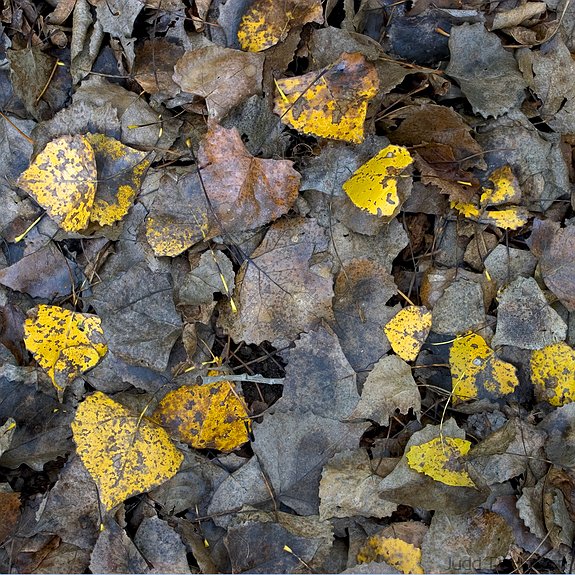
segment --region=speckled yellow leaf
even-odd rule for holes
[[[356,143],[361,143],[364,138],[364,124],[368,102],[376,95],[379,84],[376,68],[359,53],[343,53],[334,64],[319,72],[311,72],[302,76],[277,80],[278,95],[276,94],[274,112],[280,115],[281,121],[301,132],[321,137]]]
[[[129,497],[145,492],[161,484],[175,475],[183,461],[183,455],[176,449],[165,430],[137,414],[133,414],[120,404],[114,401],[101,392],[95,392],[79,405],[72,427],[73,436],[80,458],[97,485],[102,503],[109,511]]]
[[[450,207],[456,210],[464,217],[472,219],[477,219],[480,217],[481,213],[480,209],[473,204],[469,203],[450,201]]]
[[[18,180],[18,186],[30,194],[60,227],[66,231],[82,231],[88,224],[96,190],[97,172],[94,151],[84,136],[62,136],[48,143],[43,150]]]
[[[432,323],[432,313],[423,306],[407,306],[399,311],[384,327],[384,331],[389,341],[394,352],[401,358],[406,361],[411,361],[415,360],[430,331]]]
[[[26,347],[33,355],[40,366],[46,370],[56,389],[60,392],[74,379],[81,374],[94,367],[107,352],[107,348],[99,317],[75,312],[56,306],[40,305],[30,311],[24,325],[24,340]]]
[[[514,230],[523,227],[528,221],[529,217],[529,213],[523,206],[511,206],[511,207],[503,209],[485,211],[478,220],[482,223],[487,223],[492,224],[503,229]]]
[[[195,448],[210,448],[228,452],[233,450],[249,440],[250,420],[242,397],[231,382],[223,381],[205,385],[184,386],[167,394],[158,405],[154,413],[154,418],[175,437]]]
[[[122,219],[128,212],[136,195],[140,189],[143,177],[150,163],[147,157],[147,153],[130,148],[117,140],[102,134],[87,134],[85,137],[94,150],[98,176],[98,183],[93,205],[90,211],[90,221],[95,222],[102,226],[111,224]]]
[[[475,486],[464,466],[462,459],[469,451],[471,443],[464,439],[448,437],[437,437],[421,445],[414,445],[406,452],[406,459],[409,467],[436,480],[451,486],[473,487]]]
[[[488,179],[493,183],[493,188],[483,188],[483,192],[481,196],[480,202],[483,207],[490,205],[500,205],[508,203],[516,203],[520,201],[521,195],[519,184],[509,165],[506,165],[495,170]]]
[[[397,570],[405,574],[423,574],[424,571],[421,565],[421,549],[401,539],[385,537],[379,535],[375,535],[367,539],[366,543],[360,550],[357,556],[357,563],[368,563],[376,561],[384,561]]]
[[[255,0],[250,6],[240,21],[238,32],[238,40],[242,49],[248,51],[257,52],[267,49],[285,39],[290,29],[295,26],[302,26],[307,23],[312,22],[323,23],[323,10],[321,0],[269,0]]]
[[[498,397],[512,393],[519,383],[515,367],[508,363],[497,359],[493,351],[479,334],[470,334],[455,339],[450,352],[449,360],[452,378],[453,399],[454,403],[485,396]]]
[[[354,204],[358,207],[376,215],[391,217],[398,211],[403,200],[398,193],[398,179],[406,168],[412,164],[413,160],[407,149],[401,146],[389,145],[355,171],[353,175],[343,184],[343,188]]]
[[[567,343],[559,342],[532,352],[530,364],[532,381],[535,387],[536,397],[540,400],[544,400],[555,406],[561,406],[575,401],[575,352]]]

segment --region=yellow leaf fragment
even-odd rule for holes
[[[60,227],[66,231],[81,231],[88,225],[90,214],[96,191],[97,172],[94,151],[84,136],[62,136],[48,143],[44,149],[18,179],[18,186],[30,194]]]
[[[519,383],[515,367],[508,363],[497,359],[493,351],[479,334],[470,334],[455,339],[450,351],[449,360],[451,371],[454,404],[457,400],[462,401],[476,398],[480,395],[488,394],[495,397],[499,397],[512,393]]]
[[[312,22],[323,23],[323,12],[321,0],[283,0],[279,2],[275,0],[255,0],[250,6],[242,18],[239,27],[237,36],[242,50],[257,52],[265,50],[285,39],[290,29],[295,26],[302,26],[306,23]]]
[[[500,205],[508,203],[517,203],[521,198],[521,194],[519,184],[509,165],[505,165],[495,170],[488,179],[493,183],[493,189],[483,188],[483,192],[480,201],[481,205],[485,207],[489,205]]]
[[[412,361],[416,359],[418,354],[430,331],[432,323],[432,313],[423,306],[407,306],[399,311],[385,326],[384,331],[389,341],[394,352],[401,358],[406,361]]]
[[[461,202],[457,202],[451,201],[450,204],[451,208],[456,210],[464,217],[472,219],[477,219],[481,216],[481,211],[474,204]]]
[[[394,538],[384,537],[380,535],[374,535],[368,539],[366,543],[360,550],[357,556],[358,563],[368,563],[378,561],[384,561],[388,564],[404,574],[423,574],[424,571],[421,565],[421,549],[399,538]]]
[[[365,60],[364,56],[358,53],[343,53],[335,63],[319,72],[313,72],[297,77],[277,80],[279,94],[275,99],[274,112],[280,116],[282,122],[305,134],[356,143],[360,143],[364,140],[363,127],[367,109],[368,101],[376,95],[379,84],[377,72],[374,66]]]
[[[523,206],[512,206],[508,208],[495,210],[491,210],[484,212],[479,221],[482,223],[487,223],[492,224],[503,229],[512,230],[519,229],[527,223],[529,218],[529,213]]]
[[[29,316],[24,325],[24,340],[26,348],[31,352],[38,363],[48,374],[57,390],[61,393],[68,384],[81,374],[94,367],[107,352],[107,347],[104,341],[100,317],[74,312],[57,306],[40,305],[29,312]]]
[[[532,381],[535,387],[536,397],[540,400],[544,400],[557,407],[575,401],[575,352],[567,343],[559,342],[532,352],[530,364]]]
[[[406,459],[409,467],[420,473],[426,474],[435,480],[453,486],[471,487],[475,486],[464,466],[462,459],[468,452],[471,446],[470,442],[464,439],[448,437],[437,437],[421,445],[414,445],[406,452]]]
[[[185,385],[174,391],[168,393],[157,406],[153,417],[175,437],[195,448],[210,448],[227,452],[235,449],[249,440],[250,421],[244,401],[230,381],[223,381],[205,385]]]
[[[354,173],[343,185],[344,190],[356,206],[375,215],[391,217],[397,212],[403,200],[398,195],[398,178],[407,167],[412,164],[413,160],[408,150],[402,146],[389,145],[357,169]]]
[[[86,468],[97,485],[103,506],[110,510],[129,497],[145,492],[163,483],[175,475],[183,460],[183,456],[174,446],[165,430],[146,419],[130,413],[127,409],[99,391],[84,400],[78,408],[72,427],[73,437],[77,447],[77,452]]]
[[[150,164],[146,153],[130,148],[119,141],[103,134],[90,134],[84,136],[94,150],[98,174],[98,185],[90,215],[90,221],[95,222],[102,226],[111,224],[122,219],[128,212],[141,186],[143,177]]]

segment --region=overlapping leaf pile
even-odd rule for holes
[[[4,65],[0,70],[0,194],[0,394],[0,570],[8,572],[316,572],[568,572],[572,566],[575,525],[575,356],[571,314],[575,308],[575,239],[570,192],[573,187],[575,9],[555,3],[397,3],[302,0],[79,0],[8,4],[1,13]]]

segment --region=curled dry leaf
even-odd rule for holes
[[[308,73],[302,76],[278,80],[276,84],[279,93],[275,98],[274,112],[280,115],[281,121],[301,132],[321,137],[357,143],[361,143],[364,138],[363,127],[366,115],[368,102],[376,95],[379,83],[376,68],[359,53],[343,53],[336,62],[320,71]]]
[[[146,418],[132,413],[120,404],[114,401],[101,392],[97,392],[84,400],[77,409],[76,417],[72,423],[72,431],[78,454],[98,487],[101,500],[105,507],[110,510],[129,497],[148,491],[166,481],[176,474],[183,460],[183,455],[176,449],[165,430],[151,422]]]
[[[312,22],[323,23],[323,10],[321,0],[284,0],[280,2],[273,0],[255,0],[242,17],[238,31],[238,38],[241,48],[246,51],[259,52],[267,49],[285,39],[291,28],[303,25]]]
[[[103,339],[103,331],[98,317],[71,311],[57,306],[40,305],[31,311],[29,316],[24,325],[24,339],[26,347],[34,356],[42,368],[46,370],[58,392],[62,393],[67,385],[79,375],[95,366],[107,352],[107,347]]]

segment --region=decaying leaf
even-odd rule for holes
[[[321,0],[290,0],[279,2],[272,0],[255,0],[250,6],[242,18],[238,31],[238,39],[243,50],[257,52],[265,50],[285,39],[290,29],[311,22],[323,23],[323,10]]]
[[[377,94],[378,78],[375,67],[359,53],[343,53],[335,63],[318,72],[311,72],[299,77],[281,79],[277,81],[278,94],[275,98],[275,112],[280,115],[282,122],[304,133],[321,137],[360,143],[364,140],[363,128],[369,100]]]
[[[465,468],[462,459],[468,452],[471,446],[469,441],[459,438],[440,436],[426,443],[410,447],[406,454],[406,459],[409,467],[436,480],[451,486],[471,487],[475,485]]]
[[[407,306],[401,310],[385,325],[384,330],[394,352],[400,357],[406,361],[411,361],[415,360],[430,331],[432,323],[432,314],[425,307],[415,306]]]
[[[395,568],[402,573],[407,574],[423,574],[424,572],[421,566],[421,549],[416,547],[412,544],[398,538],[388,537],[382,537],[375,535],[368,539],[366,543],[360,550],[357,556],[358,563],[365,563],[373,561],[384,561]]]
[[[66,231],[80,231],[88,225],[91,210],[95,197],[97,176],[94,150],[84,136],[63,136],[48,143],[44,149],[35,159],[28,169],[18,178],[18,186],[31,195],[59,226]]]
[[[98,486],[101,500],[105,507],[110,510],[129,497],[152,489],[175,475],[184,457],[173,445],[166,431],[151,422],[146,418],[132,413],[120,404],[114,401],[101,392],[96,392],[85,399],[78,408],[72,427],[73,435],[80,458]]]
[[[484,186],[479,202],[479,207],[472,203],[456,202],[451,202],[451,207],[455,209],[465,217],[477,220],[481,223],[492,224],[498,227],[509,230],[515,230],[526,224],[529,218],[529,212],[525,207],[517,205],[502,207],[506,204],[519,202],[521,198],[521,193],[518,180],[512,172],[510,166],[506,165],[492,172],[489,178],[493,185],[492,189]],[[487,209],[491,206],[500,206],[494,210]]]
[[[249,440],[250,421],[246,406],[242,396],[231,381],[222,381],[204,385],[185,385],[174,391],[170,392],[163,398],[154,412],[153,417],[175,437],[197,449],[215,449],[227,452],[235,449]],[[220,372],[215,371],[209,375],[218,375]]]
[[[531,358],[531,378],[535,388],[535,393],[539,400],[546,400],[552,405],[557,407],[575,401],[575,352],[567,343],[559,342],[532,352]]]
[[[450,351],[449,360],[452,376],[453,398],[454,402],[467,400],[485,396],[498,397],[513,393],[519,382],[514,366],[496,358],[494,352],[480,335],[472,333],[455,339]]]
[[[29,317],[25,322],[24,329],[25,334],[24,339],[26,347],[34,356],[42,368],[46,370],[56,389],[60,392],[76,377],[95,366],[107,352],[107,346],[104,342],[100,318],[72,311],[56,306],[50,306],[42,304],[32,310]]]
[[[355,205],[375,215],[383,216],[390,219],[396,215],[410,190],[411,182],[409,176],[403,174],[406,168],[411,165],[413,161],[408,150],[400,146],[389,145],[360,167],[343,185],[344,190]]]

